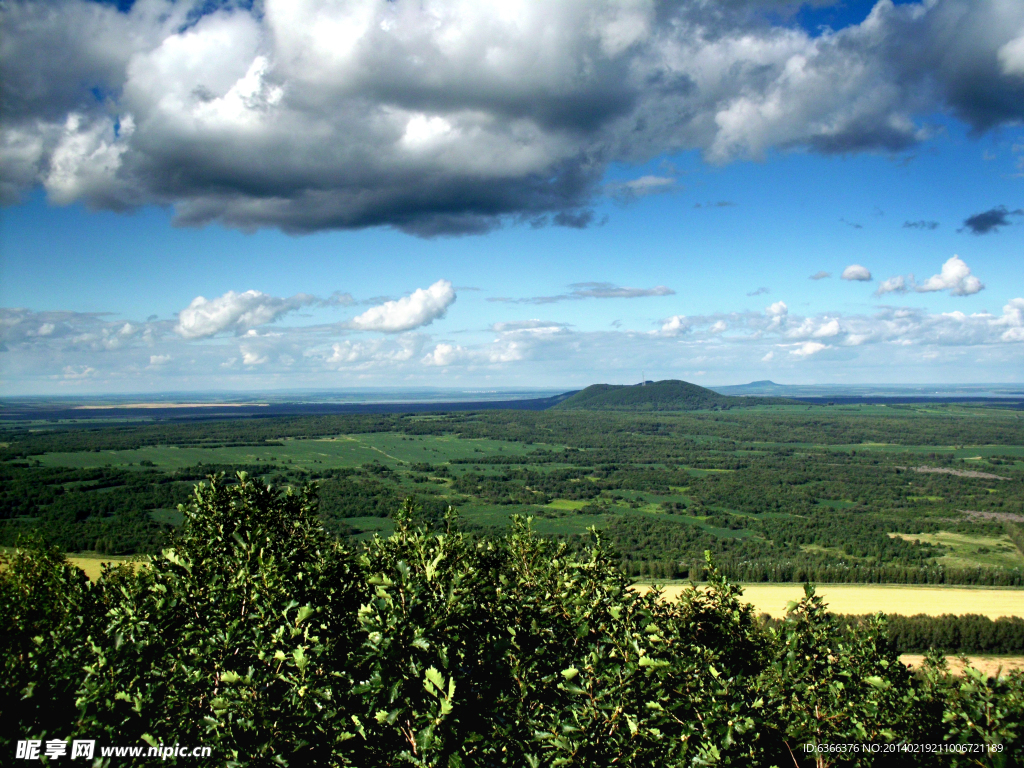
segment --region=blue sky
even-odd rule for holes
[[[12,395],[321,387],[418,386],[559,387],[666,377],[722,385],[767,378],[786,383],[1021,382],[1024,374],[1024,11],[1013,3],[849,4],[738,3],[711,19],[685,4],[670,28],[643,2],[594,13],[589,38],[569,11],[525,3],[511,22],[505,10],[447,4],[425,24],[423,6],[353,4],[363,15],[338,21],[336,36],[351,46],[348,60],[300,60],[332,4],[299,3],[289,12],[269,4],[264,16],[230,6],[188,16],[186,4],[151,1],[125,9],[85,2],[73,6],[100,37],[134,29],[136,42],[117,56],[72,47],[63,64],[81,71],[78,90],[57,84],[44,59],[21,56],[3,94],[0,161],[5,206],[0,214],[0,393]],[[30,6],[13,3],[4,26],[40,35],[35,50],[68,39],[68,29],[39,33]],[[512,29],[522,36],[514,48],[480,65],[473,50],[500,47]],[[556,51],[536,42],[548,29],[561,35]],[[918,51],[898,44],[909,28],[918,35]],[[404,71],[403,56],[432,72]],[[952,18],[959,31],[952,51],[947,29]],[[373,70],[382,48],[392,63]]]

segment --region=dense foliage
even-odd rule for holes
[[[90,584],[55,552],[38,545],[8,557],[0,574],[2,692],[0,718],[0,752],[12,755],[16,738],[94,738],[101,744],[206,744],[228,765],[527,766],[1015,765],[1024,734],[1024,677],[951,676],[936,655],[919,675],[900,665],[883,617],[844,623],[831,616],[811,586],[778,627],[765,626],[709,561],[708,588],[687,590],[675,604],[634,590],[601,540],[575,553],[567,544],[535,537],[521,518],[501,537],[469,537],[450,515],[436,532],[416,525],[410,504],[395,516],[396,531],[357,554],[323,530],[312,490],[283,494],[242,473],[233,485],[216,478],[197,487],[170,547],[135,572],[122,565]],[[934,754],[900,750],[900,744],[984,745],[984,752]],[[814,751],[826,745],[869,742],[897,750],[889,753]]]

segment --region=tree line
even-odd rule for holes
[[[987,616],[974,614],[932,616],[924,614],[910,615],[886,614],[886,635],[899,654],[922,654],[934,651],[944,654],[1019,655],[1024,654],[1024,617],[1009,616],[993,619]],[[837,625],[844,627],[864,626],[873,620],[872,616],[836,615]],[[762,614],[761,618],[768,626],[779,628],[785,621]]]

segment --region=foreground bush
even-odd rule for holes
[[[215,479],[196,488],[175,543],[143,569],[108,569],[94,585],[43,545],[13,555],[0,573],[0,607],[3,623],[0,752],[13,756],[17,739],[95,739],[102,744],[182,744],[211,746],[217,763],[230,765],[419,766],[589,766],[1017,765],[1024,717],[1024,680],[1019,673],[998,679],[950,675],[937,655],[918,676],[900,664],[882,616],[850,626],[830,615],[812,587],[778,627],[766,626],[711,564],[708,588],[689,590],[673,605],[655,593],[636,593],[598,540],[583,556],[533,535],[521,520],[501,539],[471,540],[448,518],[443,534],[417,528],[409,506],[396,514],[396,533],[356,553],[329,538],[320,525],[313,491],[283,495],[242,474],[234,485]],[[943,754],[914,752],[836,753],[829,744],[986,744],[985,751]]]

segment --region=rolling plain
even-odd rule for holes
[[[0,543],[8,547],[33,530],[86,562],[158,551],[182,519],[176,505],[187,501],[194,485],[211,473],[245,471],[278,486],[317,484],[324,526],[355,544],[392,531],[392,514],[407,496],[414,498],[425,526],[456,525],[472,533],[501,533],[515,514],[530,518],[534,532],[580,546],[595,535],[615,552],[625,572],[641,583],[702,580],[705,550],[727,577],[742,584],[757,609],[779,617],[803,581],[834,585],[822,590],[834,610],[843,613],[974,613],[989,616],[1024,615],[1024,413],[998,404],[812,405],[718,397],[697,410],[569,402],[545,411],[495,411],[219,419],[182,418],[109,421],[8,422],[0,434],[1,512]],[[449,505],[457,511],[457,521],[443,522]]]

